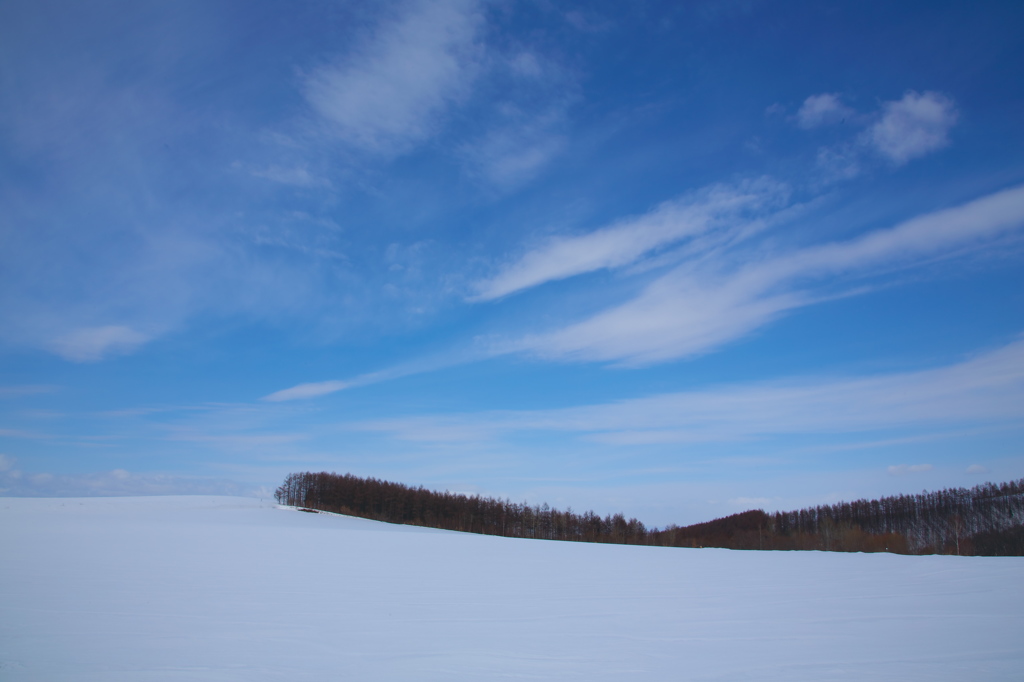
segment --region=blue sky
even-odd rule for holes
[[[771,509],[1024,477],[1024,41],[1024,7],[1016,3],[710,2],[678,3],[440,2],[114,2],[5,3],[0,12],[0,492],[11,495],[249,492],[274,487],[292,470],[328,470],[604,513],[622,510],[654,525],[699,521],[752,507]]]

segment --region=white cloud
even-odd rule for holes
[[[910,429],[927,432],[942,431],[954,426],[1019,424],[1024,415],[1024,341],[1019,341],[953,365],[928,370],[863,377],[729,385],[702,390],[664,394],[616,402],[542,411],[493,411],[472,414],[412,417],[351,424],[350,428],[384,432],[406,440],[448,441],[485,440],[507,432],[544,431],[571,432],[590,440],[618,444],[732,442],[782,434],[848,434],[894,429]],[[925,471],[919,465],[903,466],[897,472]]]
[[[887,467],[888,473],[892,475],[902,475],[910,473],[921,473],[931,471],[933,468],[931,464],[921,464],[909,465],[901,464]]]
[[[410,145],[427,137],[435,131],[439,117],[449,104],[465,96],[477,70],[479,58],[476,42],[481,20],[476,2],[452,0],[445,2],[416,2],[406,6],[404,16],[383,26],[351,55],[335,64],[318,68],[308,75],[304,84],[304,93],[311,107],[329,126],[334,135],[355,147],[382,154],[400,153]]]
[[[281,390],[270,394],[262,399],[266,401],[279,402],[300,399],[305,399],[327,395],[348,388],[351,384],[347,382],[335,380],[300,384],[290,388]]]
[[[953,101],[944,95],[933,92],[918,93],[914,91],[908,91],[901,100],[884,103],[882,118],[865,132],[865,140],[879,153],[894,163],[899,165],[949,145],[948,133],[957,120],[958,114]]]
[[[959,117],[953,100],[940,93],[907,91],[901,100],[882,102],[881,111],[870,115],[861,115],[841,102],[837,94],[825,93],[808,97],[795,116],[796,124],[805,130],[849,120],[859,126],[874,119],[874,123],[852,140],[820,148],[817,157],[817,164],[824,174],[823,181],[827,183],[850,179],[860,174],[868,160],[865,156],[869,152],[887,159],[897,167],[948,145],[948,133]]]
[[[525,121],[496,128],[474,144],[463,147],[462,153],[475,173],[492,185],[502,189],[511,189],[519,186],[536,176],[564,147],[565,139],[558,131],[561,120],[560,112],[544,116],[530,117]]]
[[[546,358],[582,361],[610,361],[633,365],[648,364],[707,352],[769,323],[788,310],[810,304],[822,297],[814,291],[815,282],[864,273],[875,267],[912,264],[923,257],[934,257],[996,237],[1003,232],[1024,227],[1024,186],[1019,186],[949,209],[920,216],[886,230],[881,230],[850,241],[805,248],[735,264],[729,254],[718,249],[681,265],[652,283],[636,298],[585,320],[551,332],[533,335],[498,346],[498,351],[527,351]],[[489,290],[492,294],[571,271],[641,255],[644,247],[635,224],[651,231],[648,243],[665,238],[665,207],[648,216],[598,233],[593,244],[579,237],[569,246],[567,241],[523,259],[523,264],[493,281]],[[613,244],[628,252],[623,256],[611,248]],[[629,253],[627,236],[637,241]]]
[[[986,474],[990,472],[988,468],[982,465],[978,464],[974,464],[967,467],[965,471],[970,474]]]
[[[16,462],[15,458],[4,454],[0,454],[0,472],[5,472],[13,469]]]
[[[852,116],[856,113],[840,101],[838,94],[824,93],[824,94],[808,96],[796,114],[797,123],[801,128],[808,129],[838,123],[847,118]]]
[[[126,354],[132,352],[149,340],[149,336],[126,326],[110,325],[107,326],[80,328],[51,341],[51,349],[65,359],[77,362],[94,362],[113,354]]]
[[[299,384],[293,387],[275,392],[263,397],[264,401],[277,402],[318,397],[346,389],[365,386],[462,364],[490,357],[490,353],[482,351],[478,348],[460,348],[449,352],[407,363],[396,365],[386,369],[372,372],[364,373],[343,381],[337,380]]]
[[[553,238],[502,268],[495,276],[477,283],[475,300],[491,300],[548,282],[598,270],[622,267],[661,247],[717,229],[732,228],[746,220],[752,220],[765,209],[774,208],[785,201],[788,191],[786,186],[766,177],[737,186],[713,185],[682,199],[664,203],[651,212],[639,217],[627,219],[585,235]]]
[[[805,304],[804,300],[795,295],[764,296],[764,286],[750,286],[744,281],[715,283],[705,282],[677,271],[656,281],[637,297],[626,303],[554,332],[529,336],[511,344],[510,349],[528,351],[544,358],[577,361],[619,362],[628,365],[644,365],[702,353],[745,335],[775,319],[784,311]]]

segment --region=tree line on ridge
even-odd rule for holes
[[[1024,479],[1000,484],[987,483],[970,489],[959,488],[818,506],[795,511],[769,513],[753,510],[698,524],[649,529],[635,518],[626,519],[621,513],[602,517],[590,510],[584,513],[487,497],[433,491],[404,484],[344,474],[307,472],[290,474],[274,494],[279,503],[309,510],[333,512],[380,521],[507,537],[679,547],[720,547],[734,549],[855,551],[870,552],[884,551],[907,554],[1024,555]]]

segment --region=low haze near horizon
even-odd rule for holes
[[[688,3],[430,2],[347,3],[113,2],[93,5],[41,1],[0,8],[0,495],[267,494],[291,471],[323,470],[603,513],[622,511],[651,525],[695,522],[755,507],[774,509],[1024,477],[1024,41],[1024,7],[1013,3],[701,2]]]

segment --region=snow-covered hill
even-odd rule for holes
[[[602,680],[1021,680],[1024,663],[1024,559],[696,550],[579,544],[495,538],[397,526],[333,515],[302,513],[253,499],[220,497],[152,497],[146,498],[0,499],[0,680],[16,681],[323,680],[480,680],[503,679]]]

